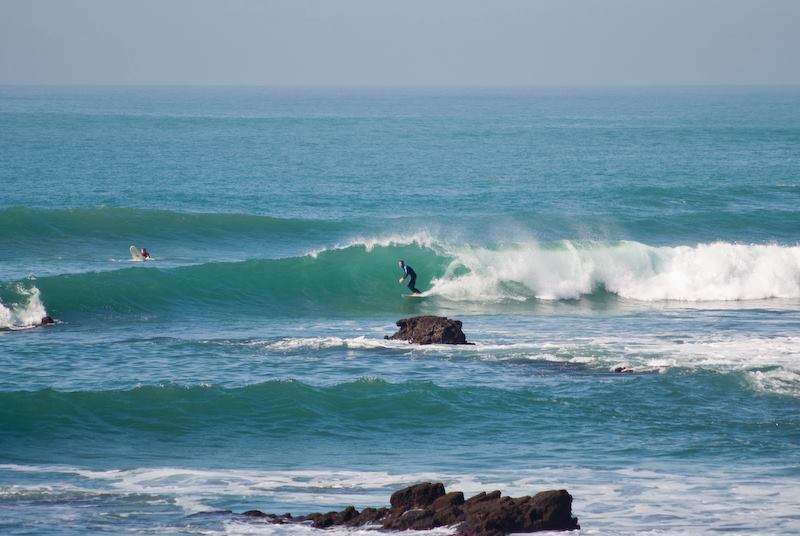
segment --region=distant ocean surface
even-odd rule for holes
[[[384,505],[393,489],[432,478],[466,492],[496,489],[514,495],[566,487],[585,534],[788,534],[800,532],[800,95],[798,87],[467,89],[64,88],[0,87],[0,533],[62,535],[107,533],[312,535],[312,528],[271,526],[224,516],[189,516],[205,510],[309,511]],[[401,317],[433,313],[462,319],[471,347],[416,347],[383,339]],[[403,258],[416,270],[425,299],[404,300],[396,260]],[[148,248],[153,261],[131,262],[129,245]],[[23,330],[46,315],[57,325]]]

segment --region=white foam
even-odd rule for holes
[[[14,291],[22,297],[21,301],[7,306],[0,302],[0,328],[7,328],[33,326],[38,325],[41,321],[43,317],[47,315],[45,308],[41,301],[39,288],[33,286],[27,289],[21,285],[16,285]]]
[[[261,535],[266,536],[320,536],[320,530],[307,525],[298,524],[286,525],[277,525],[266,523],[245,522],[234,520],[226,520],[224,524],[224,534],[235,536]],[[374,529],[362,527],[363,528],[333,527],[325,530],[324,534],[333,534],[343,536],[375,536],[380,533]],[[424,531],[406,531],[402,533],[411,536],[443,536],[455,533],[455,528],[438,528]],[[219,534],[215,531],[209,531],[205,534]]]
[[[541,361],[582,365],[609,370],[622,366],[636,372],[662,372],[675,368],[726,373],[742,371],[755,389],[800,396],[800,336],[761,336],[725,333],[669,339],[663,337],[625,333],[617,336],[591,337],[579,337],[556,342],[550,340],[512,341],[505,343],[490,343],[478,341],[475,345],[410,345],[406,342],[361,336],[352,338],[336,337],[305,337],[263,341],[253,340],[239,344],[260,346],[270,351],[290,353],[307,350],[343,349],[348,350],[365,350],[384,349],[408,354],[450,358],[460,357],[491,361]]]
[[[175,502],[189,513],[213,509],[203,505],[203,500],[209,497],[222,495],[245,496],[261,495],[272,496],[279,491],[289,496],[296,502],[311,502],[324,506],[336,506],[344,503],[365,503],[375,498],[368,490],[402,486],[410,480],[425,481],[435,476],[428,473],[394,475],[384,472],[338,471],[308,471],[204,470],[169,467],[101,471],[61,465],[36,465],[0,464],[0,470],[57,475],[74,475],[86,480],[100,483],[105,487],[127,494],[160,494],[181,497]]]
[[[499,249],[464,247],[448,250],[453,259],[443,276],[433,280],[431,294],[458,301],[489,301],[526,299],[532,297],[548,300],[578,298],[592,293],[600,286],[624,298],[645,301],[673,300],[699,302],[706,301],[755,300],[774,298],[800,299],[800,246],[749,245],[718,242],[693,246],[653,247],[636,242],[624,241],[616,244],[586,243],[563,241],[558,248],[544,248],[535,242]]]
[[[391,340],[370,338],[363,336],[351,338],[333,337],[321,337],[287,338],[274,341],[258,341],[249,343],[254,345],[263,346],[272,350],[285,352],[290,351],[313,349],[328,349],[332,348],[355,349],[398,348],[403,347],[408,348],[408,343],[404,341],[397,341]]]
[[[53,482],[36,484],[45,495],[58,488],[65,475],[82,476],[81,490],[95,488],[97,493],[142,494],[150,504],[160,496],[183,508],[186,513],[209,509],[202,504],[228,497],[257,506],[264,502],[279,502],[290,510],[293,503],[337,509],[347,504],[380,506],[386,502],[389,494],[400,487],[422,481],[442,481],[449,490],[463,490],[467,496],[483,490],[499,489],[505,494],[515,496],[530,494],[547,489],[568,489],[574,498],[573,511],[579,518],[585,534],[704,534],[735,528],[749,534],[788,534],[800,531],[800,519],[795,515],[800,493],[793,471],[774,467],[775,473],[766,468],[742,465],[731,468],[688,467],[692,472],[681,473],[654,465],[616,468],[532,466],[512,471],[489,471],[479,474],[417,473],[395,474],[379,471],[279,471],[167,468],[95,471],[65,466],[0,465],[0,470],[49,473]],[[220,529],[210,526],[203,527],[207,534],[257,534],[297,536],[312,536],[320,533],[301,525],[279,526],[227,518]],[[334,533],[361,536],[364,529],[335,529]],[[438,529],[427,534],[447,534],[449,529]],[[43,474],[36,479],[42,483],[47,477]]]

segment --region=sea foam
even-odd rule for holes
[[[40,323],[43,317],[47,315],[46,310],[41,300],[39,288],[35,287],[26,288],[21,285],[16,285],[14,290],[21,298],[19,302],[13,303],[7,306],[0,301],[0,329],[8,328],[34,326]]]
[[[655,247],[627,240],[614,244],[572,242],[565,240],[553,247],[543,247],[535,242],[502,248],[466,247],[449,249],[453,259],[442,276],[433,280],[430,294],[457,301],[523,300],[533,297],[545,300],[574,299],[603,290],[627,299],[646,301],[711,301],[756,300],[774,298],[800,298],[800,246],[764,245],[751,245],[716,242],[691,246]]]

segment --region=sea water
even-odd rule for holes
[[[0,87],[0,532],[7,534],[312,534],[312,528],[271,526],[226,515],[191,515],[216,510],[313,511],[383,505],[393,490],[426,479],[469,493],[495,489],[515,496],[559,487],[571,491],[584,534],[787,534],[800,531],[800,115],[800,88],[296,89],[198,87],[80,88]],[[472,347],[416,346],[383,339],[398,318],[432,313],[461,319]],[[425,299],[404,300],[397,260],[403,258],[416,270]],[[149,249],[152,261],[131,262],[130,244]],[[56,318],[57,325],[20,331],[46,315]]]

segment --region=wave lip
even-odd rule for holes
[[[38,288],[34,286],[27,288],[21,284],[17,284],[12,287],[12,291],[18,296],[19,301],[12,303],[8,306],[0,300],[0,329],[9,329],[34,326],[38,325],[47,314],[46,310],[41,300],[41,294]]]

